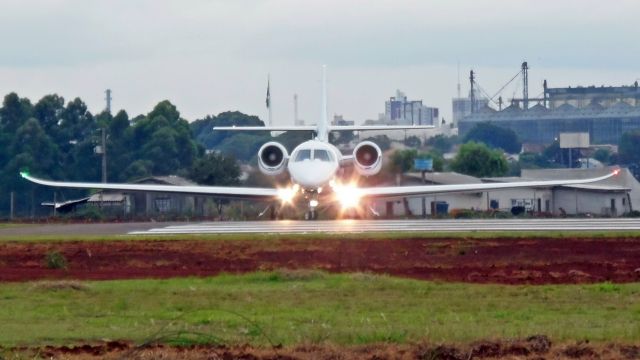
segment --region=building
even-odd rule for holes
[[[635,209],[640,209],[640,184],[627,169],[622,169],[620,174],[603,181],[591,184],[559,186],[548,188],[526,188],[497,190],[469,193],[457,193],[409,197],[402,199],[378,199],[372,202],[371,207],[382,216],[390,217],[399,216],[420,216],[429,217],[437,213],[448,213],[463,209],[484,211],[493,210],[508,212],[514,207],[521,207],[530,212],[557,216],[570,215],[620,216]],[[522,177],[503,177],[482,179],[455,173],[426,173],[424,183],[420,173],[407,173],[403,181],[405,185],[434,184],[461,184],[487,182],[509,182],[535,180],[555,180],[591,178],[601,176],[611,172],[614,168],[598,168],[596,169],[556,169],[522,170]]]
[[[79,206],[85,206],[100,207],[105,212],[116,215],[128,216],[151,216],[167,214],[172,215],[181,214],[206,215],[204,205],[207,197],[190,194],[130,191],[110,191],[106,190],[95,193],[88,197],[55,204],[56,211],[63,213],[73,211]],[[132,183],[137,184],[151,184],[185,186],[196,186],[197,184],[178,176],[172,175],[170,176],[149,176]],[[55,205],[51,202],[43,202],[42,206],[51,207]]]
[[[385,110],[384,119],[386,123],[393,125],[439,125],[439,109],[423,105],[422,100],[408,100],[405,94],[398,89],[395,95],[385,102]]]
[[[352,120],[345,120],[343,116],[342,115],[334,114],[333,121],[332,119],[331,125],[336,126],[352,126],[356,123]]]
[[[607,87],[547,88],[545,84],[543,99],[531,99],[539,102],[535,106],[525,109],[520,106],[521,101],[515,101],[500,112],[487,106],[459,120],[459,133],[462,137],[479,122],[490,122],[495,125],[512,129],[524,143],[549,144],[557,140],[560,133],[574,132],[588,132],[591,144],[617,144],[623,133],[640,129],[640,91],[637,82],[632,86]]]
[[[470,93],[468,97],[458,97],[452,99],[452,119],[454,127],[458,127],[459,120],[463,118],[470,115],[472,112],[472,101]],[[475,99],[476,109],[482,109],[488,107],[489,101],[486,97],[482,97],[476,90],[475,93]]]

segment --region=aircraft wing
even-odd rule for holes
[[[220,127],[213,127],[213,131],[316,131],[318,127],[314,126],[224,126]]]
[[[528,187],[547,187],[584,184],[601,181],[609,178],[619,173],[621,169],[617,169],[606,175],[600,177],[585,179],[563,180],[539,181],[531,181],[496,183],[465,184],[445,185],[430,185],[408,186],[380,187],[360,188],[357,190],[361,198],[400,197],[416,195],[424,195],[450,193],[473,192],[478,192],[490,190],[510,189]]]
[[[217,186],[185,186],[169,185],[147,184],[127,184],[105,183],[66,182],[45,180],[33,177],[23,171],[19,174],[25,179],[34,183],[46,186],[67,188],[117,190],[134,192],[139,191],[174,193],[201,195],[209,195],[233,199],[271,200],[279,197],[281,190],[274,188],[233,187]]]
[[[430,125],[348,125],[342,126],[338,125],[336,126],[329,126],[329,131],[359,131],[382,130],[415,130],[434,129],[434,126]]]
[[[344,126],[329,126],[327,131],[358,131],[381,130],[407,130],[432,129],[435,127],[431,125],[346,125]],[[313,125],[303,125],[301,126],[231,126],[213,127],[213,131],[317,131],[317,126]]]

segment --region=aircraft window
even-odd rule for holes
[[[295,158],[296,163],[297,162],[305,160],[310,160],[311,158],[311,150],[309,149],[301,149],[303,150],[299,150]]]
[[[314,159],[317,159],[324,162],[330,162],[331,160],[330,154],[326,150],[322,150],[316,149],[314,152]]]

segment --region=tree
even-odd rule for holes
[[[522,144],[513,130],[494,125],[489,122],[483,122],[475,125],[466,135],[464,139],[465,143],[470,141],[483,143],[493,148],[499,148],[509,153],[520,153],[522,146]]]
[[[519,167],[522,169],[532,169],[555,168],[559,166],[552,162],[546,157],[543,154],[526,152],[519,155]]]
[[[413,167],[414,161],[418,154],[417,150],[413,149],[409,149],[405,150],[397,150],[392,153],[390,157],[390,167],[391,171],[398,174],[403,173],[410,171]]]
[[[240,169],[236,161],[233,157],[215,153],[210,153],[195,161],[190,171],[189,175],[190,179],[199,184],[208,185],[218,185],[222,186],[235,185],[239,183]]]
[[[448,137],[442,134],[440,134],[430,138],[426,141],[426,145],[430,146],[435,150],[442,154],[449,152],[453,146],[456,141],[457,137],[453,136],[454,137]]]
[[[415,136],[408,136],[403,142],[405,146],[413,148],[419,148],[422,144],[422,142],[419,137]]]
[[[16,93],[10,93],[4,97],[2,108],[0,110],[0,123],[3,132],[10,133],[14,133],[19,127],[23,125],[25,121],[31,117],[33,113],[33,107],[31,103],[28,99],[24,98],[21,99]]]
[[[37,118],[45,132],[55,140],[58,138],[58,127],[64,108],[65,103],[64,98],[56,94],[51,94],[45,96],[36,103],[34,107],[34,116]]]
[[[225,139],[237,135],[237,133],[226,131],[214,131],[213,128],[217,126],[264,126],[264,122],[256,116],[247,115],[240,112],[235,111],[233,112],[224,112],[214,116],[209,115],[202,119],[195,120],[190,124],[190,128],[195,140],[202,144],[208,149],[213,149]],[[253,136],[264,136],[264,134],[249,134]]]
[[[503,154],[498,150],[492,149],[481,143],[469,142],[462,145],[451,164],[451,168],[455,171],[461,173],[477,177],[484,177],[503,176],[509,169],[508,164]]]
[[[636,164],[640,163],[640,130],[635,130],[623,133],[619,143],[619,161],[623,164]]]
[[[609,164],[611,159],[611,154],[609,150],[607,149],[601,148],[597,150],[596,150],[594,154],[594,158],[604,164]]]

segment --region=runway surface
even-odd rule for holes
[[[236,222],[204,222],[156,227],[139,231],[132,231],[128,234],[145,235],[172,234],[204,234],[227,233],[316,233],[320,232],[337,233],[359,233],[392,231],[390,232],[461,231],[508,231],[557,230],[640,230],[640,219],[509,219],[439,220],[345,220],[323,221],[258,221]]]

